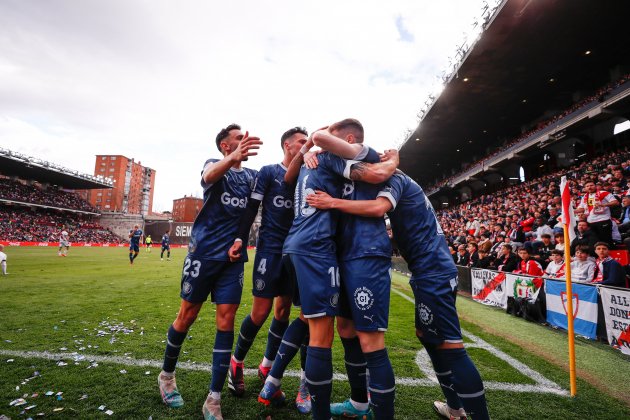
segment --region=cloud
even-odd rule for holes
[[[412,33],[408,31],[409,30],[404,27],[404,21],[402,17],[403,16],[397,16],[395,21],[397,30],[398,30],[399,36],[399,40],[403,41],[404,42],[409,42],[413,43],[414,39],[415,39]]]
[[[302,125],[312,129],[350,115],[361,120],[366,128],[366,141],[377,149],[392,148],[406,128],[416,125],[416,115],[449,55],[462,40],[462,28],[470,23],[480,1],[452,0],[437,2],[394,2],[358,1],[339,2],[246,1],[222,2],[190,1],[176,4],[170,1],[64,1],[6,0],[0,3],[0,144],[7,148],[52,161],[84,172],[93,173],[95,154],[123,154],[157,170],[154,209],[170,210],[174,198],[193,193],[200,194],[199,171],[206,158],[219,156],[213,140],[219,129],[234,121],[266,141],[259,155],[247,163],[254,168],[281,160],[279,137],[289,126]]]

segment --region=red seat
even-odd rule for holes
[[[616,260],[623,266],[628,265],[630,259],[628,256],[628,251],[625,249],[619,249],[615,250],[610,250],[610,256]]]

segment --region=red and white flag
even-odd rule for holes
[[[564,225],[568,227],[568,232],[570,241],[571,243],[576,236],[575,230],[576,224],[576,219],[575,217],[573,203],[571,199],[569,187],[567,183],[566,176],[562,176],[561,181],[560,187],[562,204],[562,220]],[[568,219],[564,218],[568,215]]]

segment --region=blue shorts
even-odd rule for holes
[[[316,257],[294,254],[288,254],[290,258],[290,262],[296,274],[302,311],[306,318],[313,318],[325,316],[337,316],[338,312],[340,285],[339,278],[339,269],[336,256],[332,255],[324,257]]]
[[[134,243],[130,243],[129,251],[139,252],[139,244]]]
[[[166,250],[170,250],[170,245],[162,245],[162,251]]]
[[[180,298],[192,303],[201,303],[206,301],[209,295],[211,295],[211,302],[218,304],[240,304],[243,286],[244,274],[244,262],[237,262],[233,263],[228,261],[205,260],[192,255],[188,254],[185,260],[182,273]]]
[[[257,252],[255,256],[252,279],[252,293],[254,297],[273,298],[277,296],[292,296],[295,288],[295,279],[287,272],[286,261],[290,258],[286,255],[278,253]]]
[[[341,287],[340,316],[354,320],[355,330],[368,332],[375,331],[387,331],[388,321],[391,283],[391,259],[386,257],[366,257],[345,261],[340,261]]]
[[[428,279],[411,277],[410,282],[415,298],[415,328],[422,331],[423,339],[430,343],[439,344],[443,342],[456,343],[463,342],[460,326],[455,304],[457,289],[457,277],[448,277],[443,279],[435,278]]]

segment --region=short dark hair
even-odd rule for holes
[[[513,248],[511,244],[507,243],[503,243],[502,246],[510,250],[511,252],[513,249]]]
[[[528,249],[524,246],[520,246],[517,250],[517,252],[524,251],[528,253],[528,254],[530,253]]]
[[[583,253],[590,254],[590,247],[587,245],[577,245],[575,251],[577,253],[579,251]]]
[[[281,145],[282,149],[284,146],[284,142],[289,138],[294,135],[298,133],[308,136],[308,131],[303,127],[296,126],[284,132],[281,137]]]
[[[233,123],[231,124],[230,124],[226,127],[220,130],[216,137],[216,145],[218,149],[218,150],[222,152],[220,145],[221,141],[222,141],[229,136],[229,132],[232,130],[241,130],[241,129],[240,125]]]
[[[364,129],[361,123],[356,119],[351,118],[347,118],[335,123],[334,123],[329,127],[329,131],[338,131],[351,130],[357,140],[357,143],[363,143],[364,135]]]
[[[541,238],[546,238],[551,239],[551,235],[547,233],[543,233],[545,234],[541,234]]]
[[[555,249],[550,252],[551,255],[558,255],[563,256],[563,252],[559,250]]]
[[[595,250],[598,246],[604,246],[609,249],[610,249],[609,244],[607,242],[599,241],[594,244],[594,246]]]

